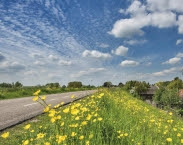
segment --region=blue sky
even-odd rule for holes
[[[70,81],[81,81],[86,84],[102,85],[104,81],[110,81],[117,85],[120,81],[124,83],[129,80],[144,80],[151,83],[159,81],[170,80],[177,76],[181,77],[183,53],[183,9],[182,0],[120,0],[61,0],[17,0],[13,1],[9,0],[0,0],[0,82],[12,82],[19,81],[26,85],[31,85],[44,84],[50,82],[60,82],[61,85],[66,84]]]

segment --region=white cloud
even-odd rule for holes
[[[110,46],[108,44],[102,43],[99,45],[99,47],[104,48],[108,48]]]
[[[124,43],[130,45],[143,44],[147,42],[147,40],[125,40]]]
[[[49,55],[48,58],[53,61],[58,61],[60,59],[58,57],[53,55]]]
[[[174,26],[176,23],[176,15],[172,12],[156,12],[152,14],[151,17],[151,25],[159,28],[166,28]]]
[[[150,22],[150,21],[149,17],[134,17],[136,18],[123,19],[116,21],[114,25],[113,24],[113,29],[109,32],[108,33],[115,36],[117,38],[129,38],[135,35],[139,35],[140,36],[144,34],[144,32],[140,29],[143,28],[145,26],[147,26]]]
[[[176,42],[176,45],[178,45],[182,43],[183,41],[182,39],[178,39]]]
[[[182,0],[147,0],[147,8],[152,11],[165,11],[169,10],[179,12],[183,12],[183,9]]]
[[[119,9],[119,11],[118,12],[122,14],[126,13],[125,12],[125,10],[123,9]]]
[[[136,0],[134,1],[133,2],[126,11],[126,13],[128,13],[132,15],[133,16],[143,15],[146,14],[146,6],[141,4],[141,2]]]
[[[163,64],[171,64],[171,65],[179,63],[181,60],[181,58],[177,57],[173,57],[175,58],[172,58],[167,61],[162,63]]]
[[[82,54],[83,57],[89,57],[98,58],[102,58],[106,59],[111,57],[111,55],[107,53],[103,53],[95,50],[88,51],[90,50],[85,50]]]
[[[70,75],[72,76],[70,77],[77,78],[78,78],[82,76],[88,75],[94,73],[101,72],[107,70],[104,68],[89,68],[88,70],[80,71],[78,73]]]
[[[179,15],[177,23],[179,27],[178,26],[178,30],[179,34],[183,34],[183,15]]]
[[[152,75],[157,76],[163,76],[173,73],[178,72],[176,71],[180,70],[180,68],[174,67],[172,68],[163,70],[159,72],[152,73]]]
[[[175,56],[177,57],[181,57],[179,58],[183,57],[183,53],[179,53]]]
[[[68,66],[72,64],[72,62],[70,61],[60,60],[59,63],[61,65]]]
[[[19,63],[19,62],[14,61],[14,62],[9,61],[5,61],[1,63],[0,68],[0,72],[17,72],[21,70],[24,70],[25,68],[25,66],[24,65]]]
[[[124,60],[126,61],[122,61],[120,65],[124,67],[132,67],[140,65],[138,64],[140,63],[132,60]]]
[[[128,50],[128,48],[123,46],[120,46],[114,51],[111,52],[114,53],[116,55],[125,56],[127,54]]]
[[[35,61],[34,64],[37,65],[42,66],[46,64],[42,61]]]

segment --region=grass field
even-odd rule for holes
[[[41,95],[51,94],[60,93],[69,92],[76,91],[89,90],[93,88],[62,88],[60,87],[56,88],[42,87],[24,87],[20,88],[0,88],[0,100],[7,99],[17,98],[29,96],[32,96],[35,91],[39,89],[43,90],[41,91]]]
[[[45,105],[45,114],[34,119],[34,121],[30,121],[12,128],[1,133],[0,145],[16,145],[21,144],[25,145],[29,144],[50,145],[62,144],[73,145],[140,145],[176,145],[183,144],[183,123],[182,119],[171,112],[166,112],[155,108],[147,104],[140,100],[135,99],[131,95],[124,91],[121,91],[117,89],[111,90],[100,90],[100,93],[95,94],[84,99],[74,102],[69,105],[65,106],[61,103],[53,109]],[[72,96],[73,100],[74,96]]]

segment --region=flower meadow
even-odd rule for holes
[[[124,91],[117,89],[108,90],[103,88],[99,92],[80,100],[76,101],[74,95],[70,96],[74,101],[68,105],[64,105],[64,101],[54,107],[46,103],[46,96],[39,96],[40,90],[34,93],[33,101],[37,101],[44,106],[44,114],[38,117],[38,122],[27,122],[16,130],[7,130],[1,133],[0,144],[5,145],[55,145],[59,144],[68,145],[162,145],[176,145],[183,144],[183,122],[181,118],[176,116],[171,112],[167,112],[153,107],[147,104],[142,101],[132,97],[131,95]]]

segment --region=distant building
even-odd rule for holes
[[[179,95],[183,100],[183,89],[180,89],[179,91]]]
[[[156,90],[159,89],[158,86],[154,85],[151,85],[149,89],[145,92],[143,92],[139,95],[145,100],[149,100],[152,101],[153,99],[152,100],[154,93],[155,95]]]

